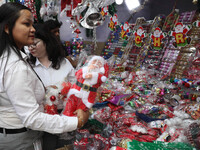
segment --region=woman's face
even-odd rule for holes
[[[33,23],[33,16],[31,12],[27,10],[26,11],[25,9],[20,11],[20,17],[17,19],[12,31],[13,33],[13,37],[16,44],[19,49],[21,49],[23,46],[30,45],[34,42],[34,36],[35,30],[33,26],[32,27]]]
[[[30,45],[28,48],[31,54],[35,57],[39,59],[40,58],[47,56],[46,49],[46,45],[45,44],[41,39],[35,38],[34,40],[34,44]]]

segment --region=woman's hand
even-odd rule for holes
[[[78,128],[84,127],[82,126],[88,121],[89,115],[89,111],[84,111],[81,109],[79,109],[75,111],[74,114],[77,115],[78,119]]]

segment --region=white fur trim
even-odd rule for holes
[[[87,99],[83,99],[83,103],[88,107],[86,108],[91,108],[94,104],[93,103],[89,103]]]
[[[106,76],[102,76],[101,79],[102,82],[106,82],[107,78]]]

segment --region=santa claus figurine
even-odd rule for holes
[[[128,32],[129,34],[129,23],[127,22],[125,22],[124,25],[121,25],[121,38],[126,39],[127,37]]]
[[[186,36],[186,35],[191,28],[191,26],[189,25],[184,25],[180,22],[176,23],[176,24],[174,29],[176,30],[172,32],[171,31],[169,32],[170,36],[174,36],[175,37],[175,41],[177,41],[172,44],[176,47],[178,46],[179,47],[184,47],[188,44],[190,43],[191,38]]]
[[[152,47],[156,50],[160,50],[162,47],[163,46],[162,39],[166,37],[166,34],[164,33],[162,33],[161,29],[158,27],[156,27],[153,33],[152,35],[151,33],[151,37],[153,41],[153,46]]]
[[[133,32],[133,33],[135,37],[135,44],[137,47],[141,47],[143,44],[143,40],[142,42],[143,38],[147,35],[144,33],[143,27],[141,26],[137,29],[138,30]]]
[[[97,90],[101,85],[103,83],[107,80],[108,74],[108,69],[109,69],[108,65],[105,61],[103,57],[99,56],[94,56],[88,61],[87,65],[78,70],[75,75],[76,75],[77,80],[76,82],[69,91],[65,100],[66,100],[66,104],[65,109],[63,112],[64,115],[69,116],[74,116],[74,111],[78,109],[81,109],[85,111],[92,107],[95,101],[96,96],[97,94]]]

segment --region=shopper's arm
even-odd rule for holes
[[[20,61],[14,65],[7,70],[6,70],[5,74],[4,83],[6,92],[14,108],[13,111],[15,111],[17,115],[16,117],[20,119],[18,120],[26,127],[31,129],[36,130],[44,131],[52,133],[59,133],[72,131],[76,129],[77,129],[78,123],[78,117],[69,117],[65,116],[53,115],[46,114],[40,111],[40,107],[42,104],[42,100],[44,97],[44,89],[42,85],[36,75],[31,69],[30,67],[25,65],[24,62]]]

